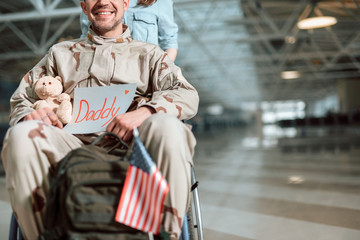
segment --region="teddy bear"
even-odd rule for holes
[[[46,107],[52,109],[62,123],[66,124],[70,122],[72,113],[72,105],[70,100],[71,98],[69,94],[63,92],[62,78],[59,76],[54,77],[50,76],[44,76],[34,82],[34,90],[35,92],[41,100],[36,101],[32,106],[34,109],[38,109]]]

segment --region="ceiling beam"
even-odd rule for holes
[[[46,8],[42,11],[35,11],[16,13],[1,14],[0,17],[0,23],[3,22],[7,22],[28,21],[41,19],[52,18],[67,17],[75,15],[80,15],[81,11],[82,11],[80,7],[72,7],[68,8],[54,9]]]

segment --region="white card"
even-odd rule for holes
[[[116,116],[125,113],[130,105],[135,95],[136,85],[135,83],[131,84],[127,84],[107,86],[97,87],[75,88],[74,91],[74,97],[72,119],[63,129],[68,132],[74,134],[84,134],[105,131],[106,127],[112,120]]]

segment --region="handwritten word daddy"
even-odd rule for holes
[[[88,101],[86,100],[81,100],[80,102],[80,106],[78,114],[75,120],[75,123],[79,123],[83,121],[96,121],[100,119],[106,119],[111,115],[107,122],[106,122],[100,127],[103,127],[109,123],[117,114],[120,109],[120,107],[114,108],[114,105],[116,101],[116,96],[115,96],[111,106],[110,108],[105,108],[107,102],[107,98],[105,98],[104,103],[101,109],[96,110],[90,110],[91,108]]]

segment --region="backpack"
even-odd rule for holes
[[[46,229],[39,239],[54,240],[60,239],[83,240],[136,240],[149,239],[148,234],[119,223],[114,220],[116,211],[120,198],[129,162],[125,160],[127,155],[123,157],[109,154],[105,149],[95,145],[106,135],[111,135],[119,139],[127,152],[129,149],[128,145],[114,134],[109,133],[105,133],[93,141],[90,145],[86,145],[71,151],[61,160],[56,169],[55,175],[52,179],[46,205],[44,224]]]

